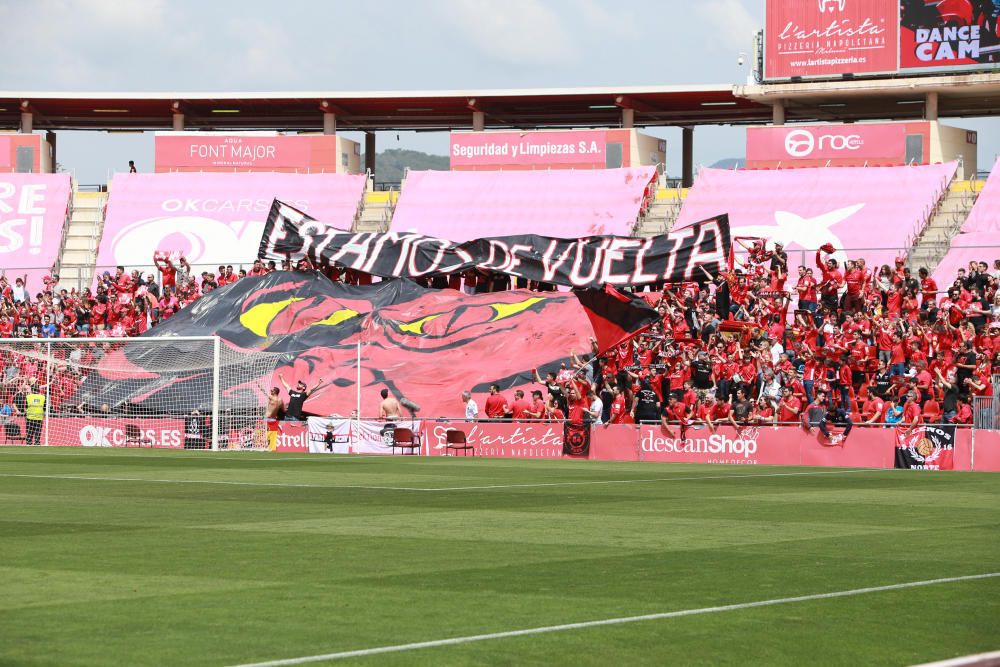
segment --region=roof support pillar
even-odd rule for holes
[[[30,111],[22,110],[21,115],[21,120],[19,132],[22,133],[29,134],[33,132],[33,113]]]
[[[336,135],[336,114],[331,112],[323,112],[323,135]]]
[[[49,169],[45,169],[45,158],[44,153],[41,161],[42,167],[41,171],[44,173],[56,173],[57,169],[57,134],[53,131],[46,131],[45,140],[48,145]],[[43,152],[45,149],[43,146]]]
[[[694,167],[693,162],[693,150],[694,126],[684,126],[682,129],[682,171],[681,184],[683,188],[690,188],[693,184]]]
[[[180,132],[184,131],[185,127],[184,125],[185,119],[185,115],[181,112],[174,112],[172,116],[172,126],[174,131]]]
[[[630,129],[634,127],[634,117],[635,113],[633,108],[622,108],[621,115],[622,113],[622,118],[621,122],[623,128]]]
[[[374,132],[365,132],[365,145],[364,149],[365,157],[365,169],[373,175],[375,174],[376,166],[376,137]]]
[[[783,100],[776,100],[772,106],[772,124],[778,126],[785,124],[785,105]]]
[[[477,132],[484,131],[485,127],[485,113],[482,111],[473,111],[472,118],[472,129]]]
[[[925,105],[925,110],[924,114],[925,120],[932,121],[938,120],[939,93],[935,92],[929,92],[926,94]]]

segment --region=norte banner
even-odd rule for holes
[[[895,428],[896,443],[895,460],[895,468],[904,468],[930,470],[953,470],[956,428],[955,424],[934,425],[926,424],[910,430],[900,427]]]
[[[724,267],[730,247],[728,215],[719,215],[663,235],[643,239],[611,236],[595,236],[576,239],[565,239],[534,235],[525,235],[483,238],[460,243],[409,232],[347,232],[328,226],[285,203],[275,199],[264,228],[258,255],[262,259],[279,261],[288,257],[294,261],[306,258],[321,266],[335,265],[387,278],[424,278],[455,273],[475,268],[512,275],[539,282],[574,287],[601,287],[605,285],[642,285],[660,282],[686,282],[703,280],[702,268],[714,277]]]
[[[767,0],[764,42],[765,57],[764,76],[766,80],[796,77],[828,77],[847,74],[893,73],[897,66],[898,22],[899,5],[896,0]]]
[[[1000,16],[1000,5],[988,0],[976,2],[961,1],[929,2],[922,0],[901,0],[900,51],[900,72],[915,72],[931,70],[981,69],[1000,64],[1000,30],[996,27]]]

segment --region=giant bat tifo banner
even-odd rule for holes
[[[329,226],[276,199],[268,217],[260,243],[259,257],[268,260],[307,258],[320,265],[336,265],[387,278],[417,278],[454,273],[476,268],[517,276],[531,280],[573,287],[598,287],[604,285],[643,285],[661,281],[678,282],[703,280],[699,265],[714,276],[725,264],[730,245],[728,215],[720,215],[674,230],[671,234],[646,238],[603,236],[568,239],[529,235],[481,238],[462,243],[406,232],[372,232],[350,233]]]
[[[273,199],[280,196],[335,226],[350,228],[363,193],[365,176],[342,174],[236,173],[167,173],[163,174],[116,174],[112,182],[105,225],[96,265],[103,270],[120,264],[134,268],[139,263],[151,264],[154,249],[184,254],[192,266],[249,263],[254,260],[262,229]]]
[[[28,275],[27,287],[33,295],[42,289],[41,280],[57,259],[70,195],[70,178],[68,174],[30,174],[13,173],[0,175],[0,265],[12,285],[17,277]]]
[[[362,417],[377,417],[381,388],[421,405],[420,417],[464,417],[461,392],[469,390],[482,407],[492,382],[506,390],[543,388],[532,383],[533,372],[559,371],[573,353],[589,351],[593,332],[587,310],[602,307],[600,298],[585,306],[573,293],[537,293],[524,290],[469,296],[453,290],[430,290],[401,279],[360,287],[336,283],[317,272],[275,272],[256,278],[245,278],[212,292],[149,331],[145,337],[219,335],[229,346],[243,350],[281,353],[275,377],[249,377],[245,365],[227,365],[220,369],[222,410],[236,406],[263,405],[265,391],[285,380],[291,385],[303,378],[310,386],[322,379],[331,384],[315,392],[305,403],[306,412],[318,415],[349,415],[355,409],[360,391]],[[162,358],[177,358],[185,342],[176,340],[177,353],[159,346],[133,345],[106,355],[95,373],[90,375],[74,399],[89,406],[143,411],[169,405],[173,411],[205,410],[192,386],[204,386],[210,368],[171,373],[163,367]],[[633,300],[643,317],[618,312],[617,336],[640,330],[658,318],[656,311]],[[616,336],[610,322],[598,339]]]

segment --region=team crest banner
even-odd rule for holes
[[[898,427],[896,429],[895,468],[903,468],[933,470],[954,470],[955,424],[932,425],[928,424],[910,430]]]
[[[721,215],[675,230],[671,234],[644,238],[605,236],[565,239],[530,234],[524,235],[482,238],[460,243],[409,232],[349,232],[331,227],[278,200],[274,200],[262,235],[258,256],[263,260],[307,259],[320,266],[338,266],[386,278],[424,278],[450,274],[476,268],[515,276],[538,282],[581,288],[615,285],[643,285],[661,282],[686,282],[703,280],[702,268],[714,277],[725,266],[731,244],[728,215]]]

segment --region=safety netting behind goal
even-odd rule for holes
[[[236,349],[217,338],[154,337],[150,338],[102,339],[0,340],[0,362],[3,366],[0,444],[112,447],[141,447],[258,449],[267,446],[264,406],[281,354]]]

